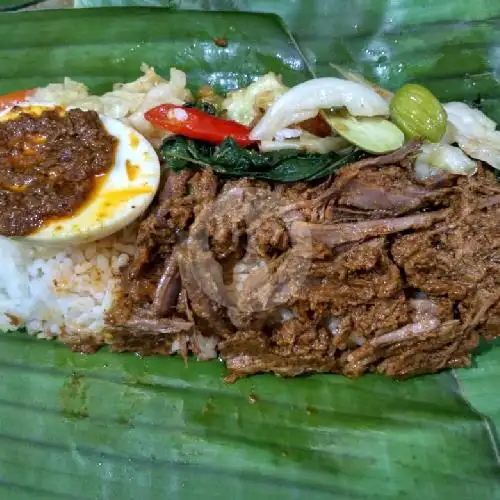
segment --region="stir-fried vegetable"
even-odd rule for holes
[[[496,169],[500,170],[500,131],[496,131],[496,123],[479,110],[459,102],[450,102],[444,106],[448,116],[449,123],[446,138],[448,142],[457,142],[460,148],[473,158],[484,161]]]
[[[279,77],[273,73],[268,73],[258,79],[247,87],[230,93],[224,101],[222,107],[226,110],[228,118],[249,126],[258,117],[262,110],[266,111],[276,99],[276,98],[285,93],[288,89],[281,81]]]
[[[291,182],[310,181],[323,178],[335,172],[343,166],[363,158],[367,155],[359,150],[342,155],[333,152],[328,154],[319,154],[290,150],[277,151],[270,153],[259,153],[258,151],[241,148],[232,138],[227,138],[220,146],[216,147],[205,142],[190,140],[184,137],[174,136],[165,140],[161,148],[161,156],[168,166],[177,171],[195,166],[204,167],[210,166],[214,171],[223,176],[232,177],[249,177],[287,183]]]
[[[389,114],[389,107],[387,103],[381,96],[371,89],[358,83],[331,77],[325,77],[307,81],[294,87],[277,99],[252,131],[250,137],[256,140],[272,140],[278,131],[288,126],[316,116],[323,109],[346,107],[350,114],[357,116],[385,116]]]
[[[447,117],[446,113],[438,99],[428,90],[423,86],[416,84],[407,84],[400,88],[395,94],[390,103],[391,114],[391,118],[394,122],[404,133],[408,139],[415,138],[419,138],[426,139],[432,142],[439,142],[443,136],[446,130]]]
[[[323,154],[329,153],[333,151],[339,151],[350,147],[350,145],[342,136],[335,136],[319,137],[305,131],[303,131],[297,139],[293,139],[269,141],[260,141],[259,146],[260,151],[265,152],[284,150],[297,150]]]
[[[193,139],[203,140],[217,145],[229,136],[238,144],[242,146],[247,146],[255,142],[249,138],[250,128],[233,121],[223,119],[204,112],[198,109],[170,104],[166,104],[155,107],[144,114],[145,118],[156,127]]]
[[[401,147],[404,143],[404,135],[401,130],[388,120],[378,117],[355,117],[346,113],[338,112],[325,112],[323,115],[325,119],[336,132],[351,143],[368,152],[377,154],[381,154],[393,151]]]
[[[212,107],[215,112],[212,114],[219,114],[223,109],[223,97],[216,93],[212,87],[208,85],[203,85],[205,86],[200,87],[196,95],[196,101],[198,109],[203,109],[203,105],[207,105]]]
[[[476,173],[477,169],[477,162],[472,160],[462,152],[459,148],[444,144],[426,144],[422,146],[421,151],[417,157],[415,163],[415,171],[418,178],[425,179],[437,174],[441,170],[447,171],[454,174],[461,175],[472,175]]]

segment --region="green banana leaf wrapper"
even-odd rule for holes
[[[229,385],[223,383],[223,364],[156,357],[142,359],[130,354],[113,354],[104,350],[90,356],[72,353],[56,342],[38,340],[20,333],[0,335],[0,499],[276,499],[453,499],[500,498],[499,448],[496,430],[500,424],[500,400],[497,385],[500,375],[500,347],[482,346],[473,368],[400,381],[374,376],[351,379],[329,374],[285,380],[264,374]],[[346,65],[392,89],[409,79],[425,83],[443,99],[474,100],[480,93],[490,117],[500,119],[499,85],[494,76],[500,56],[499,3],[444,2],[431,8],[426,2],[355,2],[339,6],[341,2],[257,2],[168,2],[173,9],[146,8],[63,10],[0,15],[0,93],[60,81],[64,75],[86,82],[96,93],[108,90],[112,83],[137,78],[141,62],[147,62],[164,75],[172,65],[186,71],[192,88],[208,82],[223,91],[247,84],[257,75],[274,70],[290,85],[315,75],[331,74],[328,62]],[[288,20],[296,39],[277,16],[251,13],[180,11],[180,7],[276,10]],[[215,46],[215,37],[228,39],[228,47]]]

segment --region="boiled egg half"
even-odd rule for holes
[[[44,223],[42,227],[35,232],[19,238],[42,244],[77,244],[102,239],[126,227],[143,214],[154,198],[160,182],[160,162],[154,149],[147,139],[132,128],[117,120],[100,114],[99,117],[106,131],[117,139],[114,162],[111,170],[100,178],[88,202],[71,216],[56,219]],[[46,103],[40,104],[30,102],[17,104],[15,108],[0,113],[0,121],[10,120],[18,116],[20,111],[39,115],[48,109],[53,109],[56,105]]]

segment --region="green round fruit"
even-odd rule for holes
[[[439,142],[446,132],[447,118],[446,112],[437,98],[426,88],[418,84],[406,84],[397,91],[393,97],[390,104],[391,116],[392,121],[403,131],[407,139],[418,138],[426,139],[432,142]]]

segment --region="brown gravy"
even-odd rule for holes
[[[98,185],[98,179],[112,170],[117,140],[106,131],[96,112],[76,109],[65,111],[61,108],[46,109],[38,114],[22,111],[13,119],[0,122],[0,236],[24,236],[34,233],[48,221],[71,216],[91,198]]]

